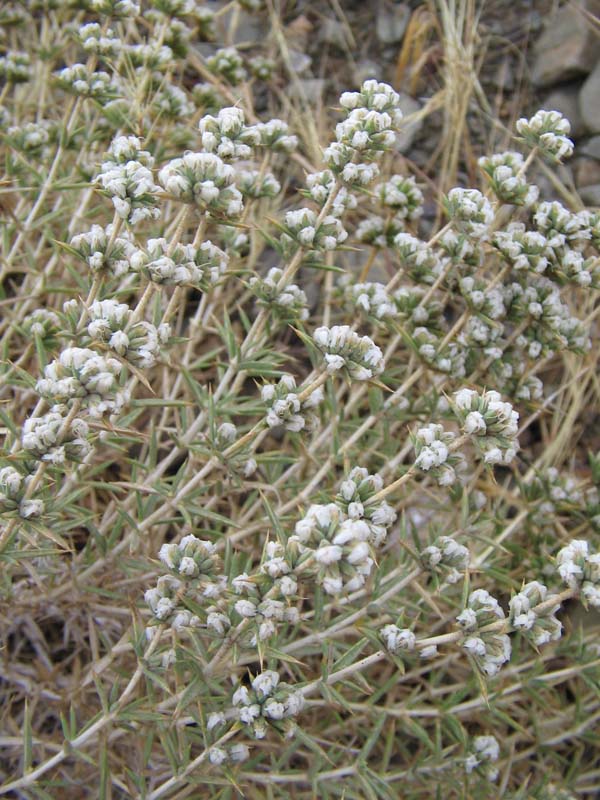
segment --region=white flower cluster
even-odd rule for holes
[[[465,760],[465,769],[468,774],[476,770],[480,770],[488,781],[495,781],[498,776],[498,771],[492,764],[498,761],[500,749],[497,739],[493,735],[476,736],[472,741],[472,752]]]
[[[38,499],[29,499],[24,496],[32,476],[24,476],[11,466],[0,467],[0,513],[7,512],[15,512],[24,519],[34,518],[42,515],[44,511],[44,502]]]
[[[211,746],[208,752],[209,761],[212,765],[219,766],[227,762],[236,763],[241,763],[247,760],[250,756],[250,751],[247,745],[243,743],[235,743],[231,745],[219,746],[217,745]],[[222,716],[225,722],[224,714],[217,712],[209,715],[207,726],[210,731],[212,721],[212,727],[218,725]],[[220,718],[217,722],[215,715]]]
[[[336,179],[332,171],[327,169],[322,171],[308,174],[306,178],[306,183],[307,189],[304,193],[322,208],[336,188]],[[357,197],[344,186],[338,187],[332,201],[330,213],[335,217],[341,217],[346,210],[351,210],[357,207]]]
[[[201,576],[209,576],[213,575],[217,563],[216,546],[209,541],[199,539],[191,533],[182,538],[179,543],[164,543],[159,550],[159,558],[166,567],[180,576],[192,579]]]
[[[327,371],[332,373],[345,368],[352,379],[361,381],[370,379],[382,372],[384,367],[382,350],[367,336],[360,336],[348,326],[340,326],[336,325],[330,328],[323,326],[315,330],[313,339],[317,347],[323,352]]]
[[[537,610],[538,606],[552,600],[552,596],[548,597],[548,591],[545,585],[537,581],[533,581],[524,585],[520,592],[511,598],[509,605],[509,621],[514,629],[521,632],[537,647],[552,641],[560,639],[562,631],[562,623],[554,616],[560,608],[560,603],[556,603],[543,609]]]
[[[89,430],[87,423],[82,418],[76,418],[71,421],[67,429],[63,430],[65,419],[64,409],[56,405],[52,410],[41,416],[27,418],[23,424],[21,440],[23,449],[30,455],[44,462],[56,465],[62,464],[69,460],[82,461],[91,451],[91,446],[88,440]]]
[[[140,14],[140,4],[139,0],[88,0],[90,9],[99,14],[103,14],[107,16],[119,18],[126,18],[135,17]]]
[[[290,132],[288,124],[279,118],[274,118],[265,123],[257,123],[254,128],[258,135],[258,139],[257,146],[276,152],[288,154],[297,149],[298,145],[298,137]]]
[[[400,232],[393,239],[394,247],[402,266],[407,272],[413,281],[417,283],[433,284],[441,272],[442,264],[434,250],[421,240],[405,232]]]
[[[381,183],[374,187],[374,195],[383,206],[394,210],[396,219],[414,221],[422,216],[423,210],[424,196],[413,177],[394,174],[386,181]]]
[[[469,306],[477,312],[481,313],[493,320],[502,319],[506,317],[506,308],[504,302],[504,297],[502,288],[496,287],[489,289],[485,283],[470,275],[458,280],[458,284],[459,290]]]
[[[524,118],[519,119],[516,124],[517,131],[531,148],[537,147],[539,151],[553,161],[558,162],[571,156],[573,152],[573,142],[568,136],[571,129],[570,123],[560,112],[552,110],[539,110],[530,119]]]
[[[550,256],[558,260],[562,252],[562,248],[572,244],[581,244],[591,239],[592,234],[589,224],[589,216],[584,212],[574,213],[570,211],[557,201],[544,201],[537,206],[534,217],[534,221],[537,228],[546,238]]]
[[[493,244],[515,271],[528,271],[538,274],[544,273],[549,263],[546,255],[548,244],[545,236],[538,231],[528,231],[522,222],[511,222],[504,229],[496,232],[493,237]]]
[[[291,375],[285,373],[276,384],[267,384],[262,387],[261,398],[269,407],[266,417],[267,424],[270,428],[282,426],[287,430],[295,432],[314,427],[315,416],[313,411],[323,400],[323,387],[318,387],[302,402],[298,397],[295,378]]]
[[[251,156],[253,147],[259,143],[260,139],[258,131],[252,126],[246,126],[244,113],[242,109],[235,107],[228,107],[220,110],[216,117],[209,115],[202,117],[199,122],[202,146],[206,152],[214,153],[224,160],[247,159]]]
[[[556,562],[561,579],[572,589],[579,590],[584,602],[596,608],[600,608],[600,553],[591,553],[587,540],[572,540],[570,544],[560,550],[556,558]]]
[[[529,207],[537,201],[539,194],[539,190],[536,185],[528,184],[523,174],[524,159],[519,152],[509,151],[491,156],[483,156],[479,159],[478,163],[488,178],[493,192],[501,202],[514,205]]]
[[[169,324],[161,324],[158,328],[151,323],[142,320],[131,324],[134,311],[127,305],[111,299],[93,302],[88,312],[90,320],[86,330],[93,341],[105,343],[116,353],[137,367],[144,369],[152,367],[159,357],[161,348],[168,340],[170,335]]]
[[[38,152],[39,157],[43,159],[45,152],[45,148],[40,154],[39,151],[47,145],[56,131],[55,125],[51,122],[47,120],[41,120],[38,122],[29,122],[21,126],[10,126],[6,132],[7,139],[14,148],[29,153]]]
[[[37,382],[36,391],[51,403],[65,403],[76,398],[80,398],[91,416],[97,417],[107,413],[117,413],[129,400],[128,392],[120,388],[118,379],[122,368],[118,360],[100,355],[91,349],[75,347],[71,347],[62,351],[59,357],[46,366],[44,370],[44,377]]]
[[[379,634],[383,641],[387,650],[392,654],[396,655],[402,652],[409,652],[414,651],[416,644],[416,638],[414,633],[409,629],[402,629],[394,624],[388,624],[379,630]]]
[[[487,238],[489,229],[494,219],[494,211],[491,204],[479,190],[456,187],[449,192],[445,202],[447,212],[453,226],[458,231],[475,240],[483,240]]]
[[[466,388],[454,393],[454,408],[462,426],[463,433],[471,437],[476,437],[477,444],[483,451],[485,464],[506,464],[511,462],[516,455],[518,448],[517,434],[519,416],[510,403],[502,401],[499,393],[495,391],[484,391],[481,395],[475,391]]]
[[[112,142],[108,153],[109,159],[101,164],[101,171],[95,179],[112,199],[113,205],[119,217],[133,225],[145,219],[157,219],[160,215],[160,211],[155,205],[155,193],[160,189],[154,182],[151,170],[153,159],[147,151],[141,150],[140,139],[132,136],[118,136]]]
[[[131,270],[142,272],[149,280],[159,284],[192,287],[205,290],[215,285],[226,271],[229,259],[225,252],[209,241],[203,242],[198,248],[190,244],[176,244],[169,254],[170,246],[165,238],[148,239],[145,251],[138,250],[130,257]]]
[[[174,613],[177,608],[178,604],[177,594],[183,585],[182,581],[169,575],[165,575],[158,578],[156,587],[147,590],[144,594],[144,599],[156,619],[161,622],[166,621]]]
[[[267,307],[285,320],[299,319],[303,321],[309,318],[308,302],[305,292],[295,284],[280,285],[284,270],[273,266],[265,277],[253,276],[249,279],[248,284],[250,288],[259,299],[260,304]]]
[[[463,465],[463,460],[459,453],[451,451],[451,446],[457,436],[452,432],[445,431],[442,425],[432,423],[418,429],[413,437],[416,456],[414,464],[418,468],[434,475],[441,486],[451,486],[457,481],[457,468],[459,472]]]
[[[85,51],[91,53],[105,57],[113,57],[119,54],[123,48],[122,40],[115,35],[114,31],[110,28],[103,30],[99,23],[91,22],[80,26],[76,32],[76,37]]]
[[[247,74],[243,65],[243,61],[237,50],[233,47],[226,47],[218,50],[206,59],[206,66],[210,72],[223,78],[233,85],[236,85],[245,80]]]
[[[130,258],[136,250],[128,230],[116,235],[112,224],[105,228],[94,223],[89,231],[78,234],[72,237],[70,245],[76,252],[78,256],[86,262],[92,272],[96,273],[107,270],[117,277],[125,275],[130,269]]]
[[[66,67],[54,73],[58,85],[66,91],[82,97],[89,97],[101,101],[116,97],[119,93],[118,88],[106,71],[90,71],[85,64],[77,63],[69,67]]]
[[[281,186],[272,173],[268,172],[264,173],[259,170],[238,170],[236,173],[236,184],[244,198],[260,199],[264,197],[273,198],[280,192]]]
[[[468,548],[460,544],[450,536],[440,536],[433,543],[422,550],[420,554],[420,560],[425,569],[436,572],[444,568],[444,577],[446,582],[452,584],[458,582],[462,577],[470,562],[470,554]]]
[[[340,104],[347,113],[347,118],[336,126],[336,141],[331,143],[324,151],[324,159],[328,166],[343,182],[351,185],[366,186],[377,177],[379,170],[374,161],[386,150],[391,148],[395,142],[395,132],[398,128],[402,115],[399,106],[399,96],[389,85],[368,79],[362,86],[360,92],[344,92],[340,98]]]
[[[298,624],[300,617],[300,613],[297,607],[286,602],[287,599],[297,595],[298,587],[297,581],[293,577],[286,575],[275,581],[270,594],[276,591],[279,597],[261,596],[256,584],[245,572],[232,579],[232,587],[237,594],[245,593],[247,596],[235,602],[233,606],[236,613],[244,619],[253,621],[255,631],[250,638],[249,642],[252,647],[256,647],[258,643],[269,639],[278,633],[278,623],[284,623]],[[269,562],[269,557],[265,563]]]
[[[300,246],[313,250],[334,250],[347,239],[348,235],[339,219],[332,215],[328,215],[319,221],[317,213],[309,208],[300,208],[286,213],[284,220],[285,233],[282,235],[289,240],[296,241]]]
[[[382,249],[394,246],[396,236],[405,233],[405,228],[403,220],[395,216],[384,218],[378,215],[370,215],[359,222],[354,233],[356,239],[362,243],[370,245]]]
[[[363,520],[368,526],[370,531],[368,539],[369,543],[376,548],[380,547],[386,539],[388,530],[397,518],[397,514],[389,504],[384,500],[373,502],[371,498],[383,489],[383,480],[379,474],[370,474],[366,468],[354,467],[340,486],[336,501],[338,505],[342,508],[351,520]]]
[[[240,722],[249,729],[255,738],[260,739],[265,738],[269,724],[274,727],[281,733],[289,737],[293,736],[296,728],[292,720],[301,712],[305,704],[302,693],[285,683],[281,682],[279,674],[272,670],[266,670],[255,677],[251,682],[251,688],[241,684],[232,695],[232,703],[236,711],[236,715]]]
[[[351,303],[367,315],[375,318],[381,320],[398,316],[398,310],[396,305],[383,284],[376,282],[358,283],[348,282],[345,288],[345,295]]]
[[[0,78],[2,78],[8,83],[17,83],[29,81],[32,76],[31,60],[28,54],[24,52],[8,50],[4,55],[0,57]]]
[[[173,64],[173,52],[171,48],[152,39],[147,42],[136,44],[128,44],[126,47],[126,53],[128,58],[140,76],[140,78],[145,70],[152,70],[155,74],[166,71],[167,67]],[[156,94],[152,101],[154,105],[156,98]],[[160,90],[167,89],[165,84]],[[177,89],[179,87],[171,87]]]
[[[52,338],[62,331],[62,324],[58,315],[54,312],[44,308],[38,308],[33,311],[23,323],[23,327],[24,331],[35,337],[46,338]]]
[[[215,154],[186,152],[183,157],[172,160],[159,171],[158,179],[166,192],[185,202],[197,205],[217,215],[235,218],[239,216],[243,209],[242,195],[234,184],[235,172],[232,166],[226,164]]]
[[[478,666],[486,675],[493,677],[498,673],[502,665],[511,659],[511,644],[509,636],[502,632],[480,630],[491,624],[505,619],[505,615],[497,600],[485,590],[479,589],[469,595],[467,607],[457,618],[457,622],[466,634],[479,634],[465,636],[463,647],[473,658]]]

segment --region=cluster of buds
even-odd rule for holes
[[[355,235],[358,241],[381,249],[394,247],[395,237],[404,233],[405,229],[403,220],[394,216],[386,218],[376,215],[370,215],[361,221],[356,228]]]
[[[555,559],[560,577],[571,589],[578,590],[584,602],[595,608],[600,608],[600,553],[591,553],[588,542],[584,540],[573,540],[570,544],[560,550]]]
[[[374,187],[374,195],[384,207],[394,209],[395,219],[413,221],[422,216],[424,197],[414,178],[395,174],[386,181],[381,183]]]
[[[219,216],[238,217],[243,209],[242,195],[234,184],[235,172],[232,166],[225,164],[221,158],[211,153],[200,153],[186,152],[183,157],[172,160],[159,171],[158,179],[165,191],[184,202],[197,205],[206,210]]]
[[[198,539],[194,534],[188,534],[182,538],[179,543],[166,543],[161,546],[159,553],[159,558],[164,565],[178,576],[191,579],[202,577],[210,577],[214,575],[218,560],[216,553],[216,546],[210,541]]]
[[[245,572],[232,579],[232,587],[237,594],[246,594],[244,598],[236,601],[233,606],[236,613],[244,620],[251,620],[254,631],[250,638],[249,643],[252,647],[256,647],[258,643],[269,639],[278,633],[279,625],[285,623],[298,624],[300,616],[298,608],[294,605],[289,605],[287,599],[297,595],[298,587],[297,581],[291,576],[283,576],[279,580],[271,581],[261,576],[250,578]],[[259,588],[265,582],[273,585],[266,595]]]
[[[276,152],[288,154],[297,149],[298,145],[298,137],[290,132],[288,124],[279,118],[274,118],[265,123],[260,122],[255,125],[254,129],[258,135],[257,146]]]
[[[458,582],[468,568],[470,560],[470,554],[468,548],[460,544],[450,536],[440,536],[433,543],[422,550],[420,554],[420,560],[423,567],[431,572],[442,573],[446,582],[452,584]]]
[[[240,55],[236,49],[232,47],[226,47],[218,50],[211,56],[206,59],[206,65],[208,70],[213,74],[221,77],[227,81],[232,85],[236,85],[245,80],[247,74],[243,65],[243,61]]]
[[[282,236],[284,244],[295,240],[302,247],[312,250],[334,250],[346,240],[348,235],[339,219],[332,215],[327,215],[320,221],[317,213],[309,208],[300,208],[286,213],[284,220],[284,232]]]
[[[116,413],[129,401],[128,391],[120,389],[119,378],[122,367],[118,360],[100,355],[96,352],[87,348],[71,347],[62,351],[59,357],[46,366],[44,370],[44,377],[37,382],[36,391],[51,403],[67,403],[77,398],[81,400],[92,416],[101,416],[105,413]]]
[[[109,74],[103,71],[90,71],[85,64],[77,63],[69,67],[66,67],[54,73],[57,83],[63,90],[78,96],[92,98],[101,102],[113,99],[119,95],[118,87],[113,82]]]
[[[88,440],[89,430],[87,423],[82,418],[73,418],[65,430],[65,415],[61,406],[55,406],[52,410],[41,416],[26,419],[22,428],[22,446],[28,455],[47,463],[57,465],[63,464],[68,460],[81,461],[92,451]]]
[[[523,118],[519,119],[516,124],[517,131],[528,146],[534,148],[554,162],[559,162],[563,159],[571,156],[573,152],[573,141],[567,137],[570,132],[570,123],[560,112],[556,111],[539,110],[531,119]]]
[[[336,179],[332,171],[327,169],[319,172],[307,174],[306,183],[307,189],[301,192],[311,198],[318,206],[323,207],[334,192],[334,196],[331,205],[330,213],[335,217],[341,217],[347,209],[351,210],[357,207],[357,197],[344,186],[338,186]]]
[[[547,606],[546,603],[552,600],[552,596],[548,597],[548,591],[545,585],[537,581],[533,581],[524,585],[520,592],[513,596],[509,604],[509,620],[512,627],[523,634],[537,647],[560,638],[562,630],[562,623],[554,616],[560,608],[560,602]],[[540,604],[545,604],[542,608],[538,610]]]
[[[532,206],[537,200],[540,193],[536,185],[528,184],[523,174],[524,160],[520,153],[511,151],[489,156],[483,156],[477,162],[488,178],[493,192],[501,202],[518,206]]]
[[[250,751],[247,745],[243,743],[235,743],[231,745],[216,745],[209,748],[208,755],[209,761],[212,765],[217,766],[228,763],[238,764],[246,761],[250,756]],[[206,728],[211,729],[210,725],[212,720],[212,727],[216,727],[220,723],[220,716],[225,721],[225,716],[216,712],[208,716],[210,717]],[[215,716],[219,717],[217,722]]]
[[[244,198],[258,199],[261,198],[273,198],[280,192],[281,186],[272,173],[268,172],[264,173],[259,170],[241,170],[236,173],[236,184]]]
[[[498,776],[498,770],[492,766],[498,760],[500,750],[498,742],[494,736],[488,735],[474,737],[470,754],[465,760],[465,769],[467,773],[471,773],[476,770],[479,773],[487,780],[491,782],[495,781]]]
[[[345,288],[345,294],[347,298],[352,304],[366,315],[377,320],[381,320],[398,316],[398,310],[396,305],[383,284],[377,282],[357,283],[353,283],[349,281]]]
[[[136,366],[143,369],[152,367],[159,357],[161,348],[169,339],[170,329],[168,324],[161,324],[158,328],[151,323],[142,320],[132,323],[134,313],[128,305],[111,299],[93,302],[89,310],[90,321],[87,327],[88,335],[96,342],[104,343],[117,354]]]
[[[255,738],[260,739],[265,738],[269,725],[287,737],[293,736],[296,728],[293,719],[300,713],[304,706],[304,698],[302,694],[291,686],[280,681],[280,676],[276,671],[266,670],[255,677],[251,682],[251,688],[241,685],[233,692],[232,701],[238,719],[252,734]]]
[[[62,332],[63,327],[59,316],[54,312],[48,309],[42,308],[38,308],[31,313],[28,318],[23,321],[23,329],[25,333],[37,338],[48,341],[52,339]]]
[[[498,231],[494,234],[492,243],[498,250],[507,263],[516,271],[528,271],[537,274],[543,273],[548,265],[547,250],[548,244],[545,236],[538,231],[526,230],[525,225],[519,222],[512,222],[504,230]]]
[[[370,474],[365,468],[355,467],[350,472],[345,480],[341,482],[336,502],[352,520],[365,522],[369,529],[368,542],[375,548],[380,547],[386,539],[388,530],[397,518],[397,514],[385,500],[372,500],[383,488],[383,480],[379,474]]]
[[[482,394],[466,388],[454,393],[454,410],[462,426],[463,433],[471,437],[482,451],[485,463],[494,464],[508,464],[515,458],[518,447],[517,437],[519,416],[510,403],[503,402],[499,393],[495,391],[486,391]]]
[[[24,519],[39,517],[44,511],[43,501],[36,499],[30,499],[26,497],[27,488],[32,476],[24,476],[11,466],[0,467],[0,513],[15,513]]]
[[[346,370],[351,379],[362,381],[370,379],[384,370],[383,354],[380,348],[367,336],[360,336],[348,326],[336,326],[330,328],[323,326],[315,330],[313,337],[316,346],[323,352],[327,371],[332,373],[342,369]]]
[[[303,402],[299,399],[295,379],[292,375],[284,374],[277,384],[267,384],[262,387],[261,394],[262,399],[269,407],[266,417],[266,422],[270,428],[282,426],[287,430],[295,432],[314,427],[315,416],[314,409],[323,401],[323,391],[321,387],[316,388]]]
[[[442,263],[434,250],[421,240],[405,232],[401,232],[394,236],[393,242],[395,251],[403,268],[415,283],[433,284],[442,271]]]
[[[56,135],[56,127],[50,121],[42,120],[39,122],[29,122],[21,126],[10,126],[6,132],[6,140],[13,148],[30,154],[36,154],[43,158],[44,149]]]
[[[95,223],[89,231],[75,235],[71,240],[70,246],[78,257],[84,261],[93,273],[107,271],[118,277],[127,273],[130,269],[130,258],[135,251],[135,247],[127,230],[117,236],[113,224],[105,228]]]
[[[216,284],[227,269],[228,257],[226,253],[207,240],[197,247],[192,244],[177,244],[172,249],[165,238],[148,239],[145,252],[138,250],[131,256],[130,262],[132,270],[141,272],[154,283],[179,286],[190,286],[205,291]]]
[[[416,636],[410,629],[404,628],[400,628],[394,624],[388,624],[379,630],[379,634],[387,650],[393,655],[397,655],[414,651],[416,646]]]
[[[123,219],[133,225],[142,220],[149,218],[157,219],[160,215],[160,211],[155,205],[155,195],[159,188],[154,182],[151,170],[154,161],[148,151],[141,150],[140,139],[132,136],[121,136],[114,139],[108,153],[109,159],[102,163],[101,170],[96,180],[111,198],[116,212]]]
[[[290,320],[299,319],[303,321],[308,319],[309,314],[307,297],[304,291],[295,284],[280,285],[283,273],[280,268],[272,267],[265,277],[253,276],[248,281],[249,286],[259,300],[260,304],[271,309],[284,320]]]
[[[467,606],[457,618],[457,622],[465,633],[463,647],[473,658],[478,667],[488,676],[493,677],[498,673],[502,665],[510,660],[511,652],[510,638],[507,633],[481,630],[487,626],[505,619],[505,615],[497,600],[485,590],[479,589],[469,595]]]
[[[113,57],[119,54],[123,48],[123,44],[120,38],[117,37],[112,29],[108,28],[105,31],[99,23],[91,22],[80,26],[75,32],[75,37],[87,53],[92,53],[104,57]]]
[[[395,132],[398,128],[402,115],[399,106],[399,96],[389,85],[368,79],[362,86],[360,92],[344,92],[340,98],[340,104],[348,114],[347,118],[336,126],[336,141],[330,144],[324,151],[324,159],[333,173],[339,176],[342,181],[351,185],[366,186],[378,176],[378,167],[373,162],[386,150],[392,147],[395,141]]]
[[[182,581],[170,575],[163,575],[157,579],[156,587],[147,590],[144,595],[144,599],[151,611],[153,615],[158,622],[164,622],[176,612],[179,603],[178,594],[184,585]]]
[[[209,115],[204,116],[199,123],[199,127],[201,134],[202,147],[206,152],[214,153],[224,160],[247,159],[252,155],[252,147],[259,143],[260,137],[255,128],[246,126],[243,110],[236,107],[228,107],[220,110],[216,117]]]
[[[562,253],[562,249],[568,245],[584,243],[590,239],[592,234],[589,224],[589,218],[584,212],[574,213],[565,208],[559,201],[544,201],[537,206],[534,218],[534,222],[539,232],[546,237],[549,257],[559,260]]]
[[[464,459],[460,453],[451,451],[452,443],[456,441],[456,436],[453,432],[445,431],[442,425],[432,423],[426,426],[419,428],[413,436],[413,440],[416,457],[414,463],[416,467],[433,475],[441,486],[451,486],[457,481],[457,471],[461,471],[464,466]]]
[[[26,52],[12,51],[8,51],[5,55],[0,57],[0,76],[6,83],[11,84],[25,82],[29,81],[32,75],[31,61],[29,56]]]
[[[449,192],[445,201],[445,207],[453,227],[458,231],[473,239],[480,240],[487,238],[489,229],[494,219],[494,211],[491,204],[479,190],[456,187]]]
[[[101,15],[117,18],[134,18],[140,15],[141,3],[137,0],[88,0],[88,4],[91,10]]]

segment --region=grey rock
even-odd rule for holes
[[[299,80],[297,84],[292,83],[290,87],[290,93],[297,99],[302,101],[304,100],[312,105],[315,105],[321,102],[326,85],[326,80],[322,78],[304,78]]]
[[[586,15],[586,11],[596,16],[600,15],[600,0],[585,0],[577,4],[568,4],[551,15],[547,22],[545,30],[535,46],[535,58],[531,75],[534,85],[541,87],[550,86],[589,73],[596,63],[598,51],[598,40],[593,26]]]
[[[579,94],[579,106],[584,124],[587,130],[591,133],[600,133],[600,61],[583,84]]]
[[[560,112],[571,122],[571,136],[576,139],[585,134],[585,127],[579,104],[578,96],[580,87],[580,83],[573,83],[557,88],[543,98],[539,107],[548,110],[555,110]]]
[[[577,151],[578,154],[592,158],[600,161],[600,135],[589,138],[578,146]]]
[[[401,125],[400,131],[397,135],[397,139],[396,148],[398,152],[405,153],[409,150],[416,137],[421,130],[423,124],[423,120],[412,120]],[[409,95],[405,93],[399,92],[400,99],[399,106],[404,116],[407,117],[421,110],[421,104]]]
[[[321,23],[318,36],[319,41],[333,46],[341,50],[348,49],[347,35],[341,22],[336,19],[328,18]]]
[[[579,194],[582,201],[588,206],[600,206],[600,183],[580,188]]]
[[[583,156],[577,159],[571,164],[572,172],[576,186],[580,189],[589,186],[600,183],[600,163],[596,159]]]
[[[405,3],[390,3],[385,0],[380,0],[376,21],[376,33],[379,40],[385,44],[393,44],[401,41],[407,28],[411,13],[410,7]]]

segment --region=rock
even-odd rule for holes
[[[589,133],[600,133],[600,61],[583,84],[579,94],[579,106],[584,125]]]
[[[550,86],[589,73],[596,63],[598,48],[598,41],[596,32],[586,13],[596,16],[600,16],[600,0],[586,0],[578,5],[570,3],[552,14],[547,21],[545,30],[534,48],[535,56],[531,75],[533,84],[539,87]]]
[[[600,183],[581,188],[579,192],[580,197],[586,206],[600,206]]]
[[[422,120],[414,120],[403,124],[397,136],[396,148],[398,152],[405,153],[409,150],[415,138],[421,130],[423,124]],[[399,91],[400,99],[399,106],[404,116],[407,117],[421,110],[421,104],[409,95]]]
[[[578,94],[580,87],[580,83],[572,83],[557,88],[544,97],[539,107],[548,110],[555,110],[560,112],[571,122],[571,137],[577,139],[585,133],[585,127],[579,106]]]
[[[400,42],[403,37],[409,22],[411,14],[411,10],[407,3],[391,3],[386,0],[380,0],[376,21],[376,33],[379,40],[385,44],[390,44]]]
[[[321,102],[325,90],[326,80],[321,78],[305,78],[299,79],[298,84],[290,83],[290,93],[299,100],[308,102],[311,105],[316,105]]]
[[[582,157],[576,159],[571,165],[576,186],[580,189],[596,184],[600,184],[600,163],[594,158]]]
[[[347,35],[341,22],[335,19],[327,18],[321,24],[318,36],[319,41],[333,46],[344,51],[348,49]]]
[[[598,135],[590,138],[578,145],[577,154],[589,157],[600,161],[600,135]]]

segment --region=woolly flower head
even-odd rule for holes
[[[501,202],[521,206],[532,206],[536,201],[540,192],[536,186],[528,184],[522,174],[524,161],[521,154],[513,151],[509,151],[488,157],[484,156],[479,159],[479,165],[487,175],[495,195]]]
[[[399,125],[402,118],[402,113],[399,107],[400,97],[390,85],[370,79],[364,82],[359,92],[344,92],[340,97],[340,104],[345,110],[350,111],[360,108],[382,112],[392,115],[394,124]]]
[[[179,575],[188,578],[195,578],[201,576],[208,576],[213,574],[217,562],[216,549],[215,545],[209,541],[197,539],[192,533],[183,537],[179,543],[166,543],[161,546],[159,553],[159,559],[170,569]]]
[[[209,115],[204,116],[199,123],[199,127],[201,134],[202,146],[206,152],[215,153],[222,159],[246,159],[250,157],[252,152],[252,147],[259,143],[260,137],[256,128],[245,126],[245,118],[243,110],[236,107],[228,107],[220,110],[216,117]]]
[[[513,596],[509,604],[509,619],[514,629],[520,632],[528,638],[534,646],[538,647],[550,641],[554,641],[560,638],[562,630],[562,623],[554,617],[560,607],[560,603],[556,603],[541,610],[537,608],[550,600],[546,586],[538,581],[533,581],[524,585],[520,592]]]
[[[159,171],[158,178],[159,182],[168,193],[185,202],[197,205],[215,214],[230,217],[238,217],[244,208],[241,194],[234,184],[235,174],[233,167],[224,163],[217,155],[210,153],[195,153],[187,151],[183,157],[172,160]]]
[[[491,224],[494,218],[494,214],[492,206],[482,193],[475,189],[468,189],[456,187],[449,191],[445,204],[447,212],[453,225],[457,230],[474,239],[482,240],[486,238]]]
[[[519,416],[510,403],[502,401],[500,393],[493,391],[485,391],[481,394],[465,387],[454,394],[454,410],[462,425],[463,433],[474,438],[477,445],[483,450],[485,463],[508,463],[515,457],[518,447],[517,437]]]
[[[563,581],[572,589],[580,591],[581,597],[584,602],[596,608],[600,608],[600,553],[591,553],[588,542],[584,540],[572,540],[570,544],[561,549],[557,555],[556,560],[559,574]]]
[[[351,378],[362,381],[370,379],[383,371],[383,354],[379,347],[367,336],[360,336],[348,326],[336,326],[329,328],[324,326],[315,330],[313,337],[315,343],[324,355],[327,371],[332,372],[345,368]]]
[[[309,314],[307,297],[304,291],[295,284],[280,285],[284,270],[273,266],[265,277],[253,276],[249,279],[248,285],[256,295],[260,304],[267,307],[276,313],[283,319],[289,320],[297,319],[304,320],[308,319]]]
[[[530,118],[520,118],[516,124],[516,129],[526,143],[531,147],[537,147],[540,152],[551,160],[557,162],[572,155],[573,151],[573,142],[568,136],[571,129],[570,123],[560,112],[552,110],[539,110]]]
[[[237,718],[258,740],[265,737],[269,726],[273,727],[281,733],[287,736],[293,735],[295,728],[292,718],[296,717],[304,707],[304,696],[287,683],[281,682],[279,674],[272,670],[265,670],[252,679],[250,687],[241,684],[233,693],[232,702]]]
[[[347,239],[348,235],[339,219],[332,215],[325,216],[321,221],[315,211],[309,208],[300,208],[286,213],[284,220],[285,231],[282,236],[284,242],[295,241],[300,245],[310,250],[334,250]]]

